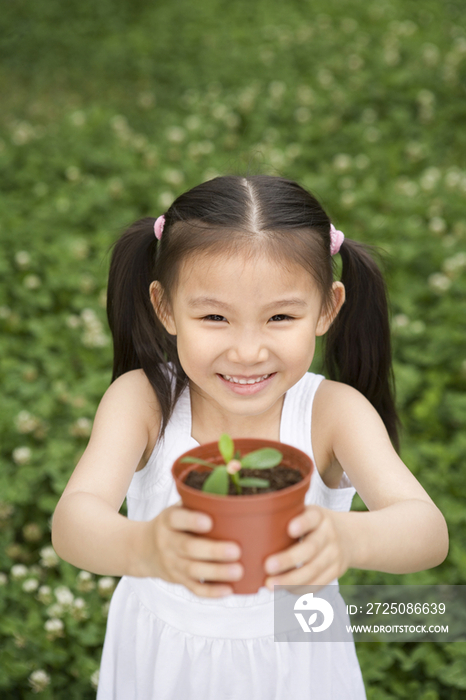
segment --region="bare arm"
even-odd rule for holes
[[[341,575],[350,567],[375,570],[390,573],[409,573],[437,566],[445,559],[448,551],[448,533],[445,519],[432,500],[393,449],[384,425],[376,411],[364,397],[352,388],[335,382],[325,381],[316,394],[313,412],[313,442],[317,464],[330,464],[336,460],[345,471],[370,512],[337,512],[314,506],[308,506],[304,514],[292,520],[289,525],[289,534],[303,540],[274,557],[280,564],[279,572],[288,571],[305,561],[306,565],[268,582],[269,585],[277,584],[326,583]],[[298,524],[297,530],[292,531],[293,524]]]
[[[90,441],[69,482],[55,510],[52,528],[52,543],[59,556],[77,566],[95,573],[120,576],[125,574],[136,575],[144,546],[144,532],[146,524],[129,520],[118,513],[133,475],[142,459],[150,438],[150,415],[156,431],[160,423],[153,394],[142,372],[129,372],[112,384],[102,399],[97,412]]]
[[[160,428],[160,418],[157,400],[147,379],[141,370],[126,373],[114,382],[104,396],[97,412],[89,445],[78,464],[55,510],[52,528],[52,541],[58,555],[75,566],[99,574],[120,576],[157,577],[184,585],[200,596],[213,597],[230,594],[231,587],[222,583],[241,578],[242,566],[236,562],[242,553],[236,543],[215,541],[198,535],[207,533],[213,525],[209,517],[176,504],[165,509],[155,519],[145,522],[133,521],[118,513],[136,468],[145,464],[155,443]]]

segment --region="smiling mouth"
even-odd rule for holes
[[[245,385],[248,384],[250,385],[259,383],[263,381],[271,376],[271,374],[266,374],[256,378],[245,379],[247,378],[237,378],[232,376],[226,375],[221,375],[224,379],[232,383]]]

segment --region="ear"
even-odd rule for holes
[[[162,287],[159,281],[153,281],[150,286],[149,289],[151,303],[158,318],[167,331],[171,335],[176,335],[176,327],[173,316]]]
[[[323,336],[328,330],[338,314],[345,300],[345,286],[340,282],[334,282],[332,286],[331,299],[330,303],[327,309],[323,310],[317,324],[316,331],[316,336]]]

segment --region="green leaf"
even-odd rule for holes
[[[232,438],[227,434],[222,434],[218,443],[220,452],[226,464],[233,459],[234,451],[234,444]]]
[[[204,492],[213,493],[220,495],[226,495],[228,492],[229,480],[226,466],[220,466],[215,468],[213,472],[209,476],[204,483],[202,489]]]
[[[242,468],[271,468],[280,464],[283,457],[281,452],[273,448],[265,448],[251,452],[241,459]]]
[[[213,469],[216,465],[211,462],[209,462],[199,458],[193,457],[185,457],[180,460],[180,462],[185,463],[192,463],[201,464],[207,466],[208,466]]]
[[[269,480],[259,478],[251,477],[246,477],[239,480],[239,485],[242,487],[254,487],[267,488],[270,484]]]

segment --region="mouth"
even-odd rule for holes
[[[266,390],[270,383],[274,381],[276,375],[276,371],[275,373],[260,375],[245,377],[247,376],[217,375],[225,388],[234,394],[242,396],[253,396]]]
[[[234,384],[249,385],[257,384],[269,378],[272,374],[263,374],[265,375],[254,377],[245,378],[247,377],[238,377],[227,375],[220,375],[223,379],[230,382]]]

